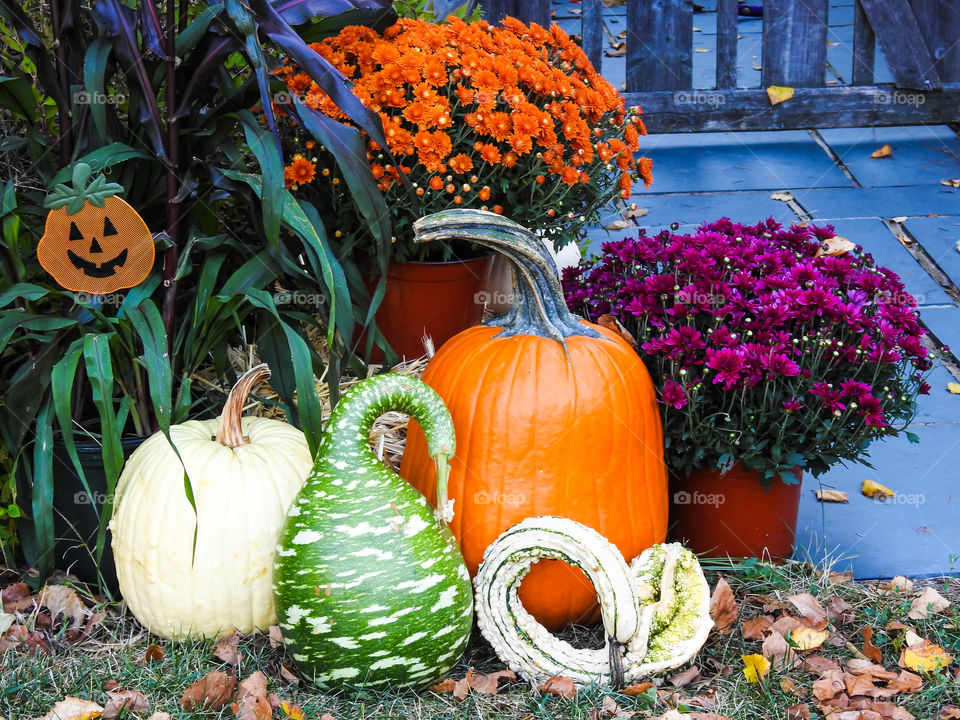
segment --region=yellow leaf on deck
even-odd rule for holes
[[[770,199],[780,201],[788,202],[794,199],[793,195],[788,191],[777,191],[770,194]]]
[[[799,650],[810,650],[821,646],[829,637],[830,633],[825,630],[817,630],[807,627],[800,627],[791,632],[789,638],[790,643]]]
[[[845,503],[850,502],[846,492],[837,490],[828,490],[817,490],[815,491],[817,499],[821,502],[828,502]]]
[[[770,661],[762,655],[755,654],[741,656],[744,664],[743,673],[747,680],[751,683],[758,683],[761,679],[767,675],[770,669]]]
[[[939,184],[949,187],[960,188],[960,178],[956,179],[942,179]]]
[[[900,660],[900,665],[914,671],[928,672],[949,666],[954,658],[943,648],[924,639],[921,643],[911,645],[903,650]]]
[[[790,99],[794,96],[794,88],[790,87],[772,85],[766,88],[766,93],[772,107]]]
[[[895,493],[892,490],[873,480],[868,479],[862,481],[861,492],[864,496],[874,498],[880,496],[889,497],[893,497]]]
[[[947,390],[952,394],[960,394],[960,383],[954,382],[947,382]]]
[[[705,48],[695,48],[694,52],[702,53],[706,53],[709,52],[709,49]]]
[[[908,216],[897,216],[890,219],[894,222],[901,223],[902,223],[908,220]]]
[[[893,154],[893,150],[889,144],[884,144],[882,147],[871,153],[870,157],[876,159],[891,157]]]

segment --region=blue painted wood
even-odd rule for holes
[[[960,83],[950,83],[940,92],[911,93],[914,99],[901,101],[896,98],[904,96],[903,92],[889,86],[832,86],[821,88],[796,88],[794,98],[772,107],[765,91],[749,89],[714,91],[710,101],[692,103],[672,92],[629,92],[625,94],[626,104],[643,106],[645,123],[651,132],[686,132],[872,126],[903,125],[929,123],[948,123],[960,121]]]
[[[942,82],[960,81],[960,4],[954,0],[909,0],[931,55],[934,59],[936,70]]]
[[[831,220],[839,218],[862,218],[877,217],[881,215],[925,217],[932,213],[957,213],[960,206],[960,191],[928,183],[923,185],[904,187],[894,187],[813,189],[795,188],[791,190],[798,201],[814,218]],[[887,171],[893,176],[897,172],[889,165]]]
[[[821,131],[822,136],[843,160],[845,165],[862,185],[870,187],[885,185],[895,186],[927,184],[941,189],[940,179],[960,177],[960,142],[953,131],[943,126],[918,126],[914,127],[873,127],[829,129]],[[872,159],[869,154],[888,143],[894,152],[890,158]],[[899,90],[887,98],[891,105],[911,100],[911,94]],[[946,199],[938,212],[946,212],[951,203]],[[960,203],[953,203],[955,209]]]
[[[602,68],[603,26],[603,8],[600,0],[582,0],[582,27],[581,31],[582,43],[582,48],[593,66],[599,72]]]
[[[860,245],[873,256],[877,264],[891,269],[899,275],[906,289],[921,306],[942,305],[952,306],[953,302],[935,280],[930,277],[904,246],[895,237],[881,220],[875,219],[843,219],[826,222],[814,220],[818,225],[830,224],[834,226],[836,233]],[[877,216],[886,215],[888,211],[883,208],[874,208]]]
[[[825,72],[828,0],[806,0],[800,3],[789,0],[766,0],[764,4],[763,35],[763,63],[762,86],[818,87],[823,85]]]
[[[693,0],[627,0],[627,71],[626,84],[627,90],[632,92],[661,90],[666,91],[684,90],[692,87],[692,50]]]
[[[820,564],[828,558],[838,563],[832,568],[839,571],[851,569],[857,579],[884,577],[937,575],[960,572],[960,533],[956,533],[960,502],[956,482],[956,469],[960,463],[960,423],[930,426],[916,425],[910,428],[921,440],[914,445],[904,437],[875,442],[870,448],[870,460],[876,470],[860,465],[837,466],[817,479],[805,475],[799,514],[796,557]],[[873,479],[891,488],[899,495],[886,503],[865,497],[859,492],[863,479]],[[848,492],[850,503],[819,503],[813,494],[819,484]],[[954,413],[960,413],[960,396],[954,396]]]
[[[736,65],[737,61],[737,0],[718,0],[716,20],[716,88],[721,89],[728,89],[736,87],[737,81]]]
[[[861,0],[856,0],[854,22],[852,73],[852,84],[862,85],[873,84],[875,80],[875,59],[876,37],[861,4]]]
[[[957,249],[960,238],[960,193],[958,193],[954,206],[941,205],[941,213],[952,210],[955,214],[946,216],[910,218],[905,222],[905,226],[930,257],[952,281],[955,286],[960,287],[960,253]],[[955,350],[960,356],[960,344],[956,344]],[[960,323],[960,315],[956,319]]]
[[[935,61],[928,48],[916,17],[910,4],[901,0],[860,0],[887,61],[892,71],[897,87],[924,90],[941,88],[941,80],[935,67]]]
[[[758,190],[776,190],[794,187],[850,187],[851,183],[807,133],[802,131],[774,132],[651,135],[643,138],[642,153],[652,158],[654,165],[652,190],[659,193],[708,192]],[[637,195],[632,199],[642,207],[647,192],[637,187]]]

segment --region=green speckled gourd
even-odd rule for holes
[[[473,597],[469,575],[461,553],[446,522],[452,517],[452,505],[446,499],[448,460],[455,451],[454,427],[443,401],[429,386],[411,377],[387,373],[360,382],[342,397],[328,422],[313,471],[290,508],[278,545],[274,569],[275,606],[285,642],[303,674],[317,685],[389,686],[424,686],[444,676],[462,655],[473,624]],[[422,427],[437,468],[439,509],[435,512],[421,493],[376,459],[368,440],[374,419],[391,409],[408,413]]]

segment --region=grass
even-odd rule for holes
[[[773,668],[762,684],[749,684],[742,673],[741,655],[760,652],[760,641],[744,641],[737,622],[728,636],[714,632],[695,660],[702,680],[675,690],[665,678],[654,679],[657,686],[634,698],[597,687],[586,688],[570,699],[544,694],[522,681],[507,685],[494,697],[471,693],[464,701],[425,691],[343,689],[333,695],[284,683],[279,674],[280,662],[291,662],[282,648],[272,648],[266,636],[245,636],[240,643],[242,657],[235,672],[240,679],[260,669],[270,678],[270,690],[284,699],[301,705],[308,719],[329,713],[339,720],[514,718],[525,720],[589,719],[606,716],[591,715],[608,694],[625,710],[639,712],[638,717],[658,716],[679,705],[679,711],[711,711],[736,720],[786,719],[788,706],[809,701],[814,718],[820,717],[810,694],[816,675],[802,669]],[[151,712],[160,710],[182,720],[234,717],[229,710],[203,713],[181,711],[178,702],[185,688],[211,670],[231,668],[213,657],[212,642],[173,643],[152,637],[118,604],[97,606],[107,617],[84,641],[72,645],[57,624],[47,631],[51,654],[11,651],[0,657],[0,715],[10,720],[39,717],[48,712],[55,702],[69,695],[105,704],[104,684],[110,680],[145,694],[151,703]],[[794,562],[775,566],[754,562],[704,561],[711,587],[720,574],[727,578],[740,605],[740,622],[762,613],[763,594],[779,601],[794,593],[810,592],[823,602],[837,595],[851,604],[853,619],[834,628],[840,645],[820,648],[821,654],[843,661],[855,654],[842,640],[861,648],[860,628],[867,624],[875,629],[874,642],[882,652],[884,667],[896,670],[901,640],[883,629],[889,620],[901,620],[960,660],[960,578],[927,581],[953,604],[947,613],[924,620],[908,620],[911,596],[879,594],[876,583],[838,583],[809,564]],[[960,675],[953,666],[925,676],[921,692],[892,698],[917,718],[935,718],[943,705],[960,705]],[[463,662],[452,674],[460,678],[470,665],[483,674],[504,667],[481,638],[475,634]],[[567,639],[576,644],[595,644],[600,638],[598,631],[580,628],[567,631]],[[148,664],[144,651],[154,642],[163,649],[163,660]],[[790,679],[801,695],[791,694],[784,679]]]

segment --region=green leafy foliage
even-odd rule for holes
[[[283,187],[280,142],[269,122],[262,127],[250,110],[270,111],[275,86],[271,74],[281,47],[321,71],[324,90],[344,101],[346,115],[373,134],[382,133],[377,117],[358,102],[345,81],[290,26],[295,22],[306,35],[344,15],[374,23],[392,22],[395,15],[383,0],[312,0],[241,3],[190,2],[138,3],[136,9],[117,0],[87,4],[69,0],[48,7],[0,0],[0,135],[0,384],[0,457],[10,471],[0,483],[0,545],[5,553],[16,541],[4,535],[22,510],[23,558],[45,575],[53,568],[53,482],[63,469],[51,461],[51,447],[62,447],[82,485],[88,484],[76,448],[81,442],[99,445],[108,481],[95,553],[102,553],[114,488],[124,462],[121,437],[169,430],[170,425],[219,413],[224,395],[196,377],[216,375],[226,386],[237,373],[230,352],[239,346],[268,347],[280,404],[316,447],[321,433],[320,403],[308,392],[295,399],[295,390],[324,372],[336,384],[342,363],[354,361],[348,344],[369,317],[369,295],[355,268],[345,267],[313,207],[294,200]],[[70,293],[55,285],[37,264],[35,248],[43,232],[45,198],[56,188],[50,206],[74,212],[87,202],[118,193],[139,212],[156,237],[158,261],[148,278],[135,288],[103,296]],[[331,356],[323,359],[304,329],[312,324],[324,329]],[[356,182],[377,191],[370,173]],[[276,301],[280,290],[304,302]]]

